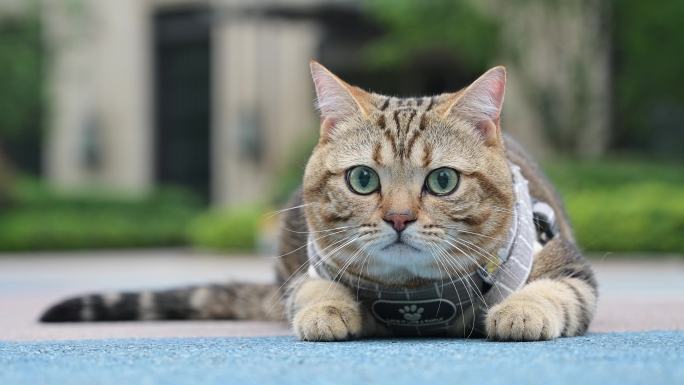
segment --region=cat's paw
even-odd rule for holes
[[[301,340],[310,341],[334,341],[347,340],[359,336],[362,328],[362,319],[360,310],[358,304],[345,301],[326,301],[308,306],[300,310],[295,316],[293,320],[294,331]]]
[[[563,325],[563,320],[555,307],[543,298],[526,295],[518,295],[524,293],[515,293],[501,303],[491,308],[486,317],[486,326],[487,334],[490,339],[506,341],[529,341],[550,340],[561,336]]]

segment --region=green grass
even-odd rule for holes
[[[41,183],[23,178],[12,189],[12,204],[1,211],[0,218],[0,251],[80,249],[92,248],[147,247],[187,244],[186,225],[201,209],[199,204],[193,197],[178,190],[164,189],[143,197],[127,197],[104,191],[84,191],[67,194],[55,192]]]
[[[655,252],[684,254],[684,166],[662,163],[615,160],[608,161],[572,161],[548,162],[545,168],[564,198],[580,244],[585,250],[601,252]]]

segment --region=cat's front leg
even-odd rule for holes
[[[597,299],[596,283],[590,268],[574,246],[568,242],[558,239],[548,243],[537,256],[529,283],[489,310],[486,319],[486,329],[489,338],[497,340],[526,341],[548,340],[563,336],[581,335],[586,331],[593,315]]]
[[[293,286],[288,302],[288,312],[294,331],[299,339],[309,341],[336,341],[352,339],[361,336],[363,321],[361,306],[352,296],[351,290],[341,284],[321,279],[303,277]]]

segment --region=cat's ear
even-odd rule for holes
[[[312,60],[310,63],[311,72],[314,83],[317,96],[317,100],[316,104],[320,112],[321,118],[321,136],[328,136],[335,128],[337,124],[350,116],[360,114],[367,118],[371,103],[371,95],[357,87],[352,86],[340,79],[326,68],[317,62]]]
[[[486,144],[492,145],[500,142],[500,117],[505,94],[506,76],[506,71],[504,66],[498,66],[489,70],[464,90],[457,94],[445,112],[445,115],[454,114],[473,123],[483,136]]]

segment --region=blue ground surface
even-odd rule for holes
[[[684,384],[684,332],[648,332],[599,334],[540,343],[498,343],[479,340],[382,340],[338,343],[304,343],[289,337],[183,339],[136,340],[105,340],[0,344],[0,385],[81,384],[222,384],[380,384],[403,385],[446,384],[662,384],[675,385]]]

